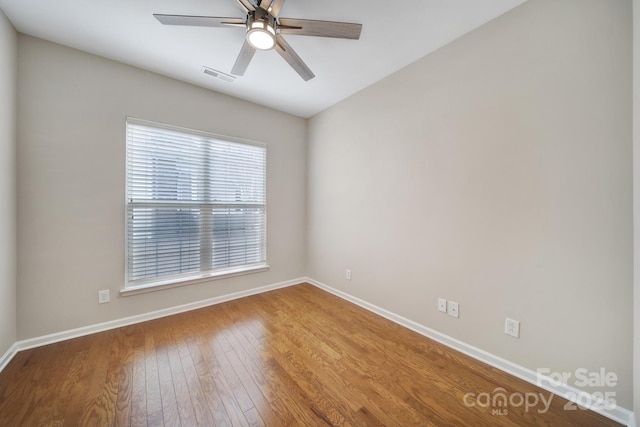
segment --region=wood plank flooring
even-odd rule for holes
[[[500,386],[506,395],[536,393],[548,399],[550,394],[305,283],[178,315],[71,340],[18,353],[0,375],[0,426],[437,426],[573,426],[612,426],[618,424],[587,410],[564,411],[565,400],[554,396],[550,410],[544,414],[542,402],[526,411],[524,405],[492,406],[465,397],[466,393],[497,395]]]

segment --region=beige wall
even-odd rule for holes
[[[0,357],[16,342],[16,186],[16,109],[17,57],[17,35],[13,27],[0,9]]]
[[[574,372],[577,367],[596,371],[603,367],[618,374],[617,401],[623,407],[632,408],[632,279],[631,0],[532,0],[309,120],[308,251],[307,272],[310,277],[530,369],[545,368],[561,372]],[[459,320],[436,311],[438,296],[460,303]],[[521,321],[521,339],[503,334],[505,315]],[[353,280],[343,278],[346,268],[352,269]]]
[[[18,37],[18,254],[18,339],[25,339],[143,313],[296,278],[304,275],[305,243],[305,195],[306,121],[296,117],[25,35]],[[271,269],[267,272],[127,297],[118,296],[124,280],[125,158],[125,116],[134,117],[265,142],[268,154],[268,259]],[[97,291],[101,289],[110,289],[112,303],[97,305]]]

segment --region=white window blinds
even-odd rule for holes
[[[141,284],[248,270],[266,265],[266,150],[264,146],[227,140],[203,133],[127,119],[127,285],[132,287]]]

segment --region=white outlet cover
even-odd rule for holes
[[[447,300],[442,298],[438,298],[438,311],[446,313],[447,311]]]
[[[514,320],[507,317],[505,320],[505,334],[512,336],[516,338],[519,338],[519,321]]]
[[[350,269],[347,269],[345,272],[345,277],[347,280],[351,280],[351,278],[352,274]]]
[[[98,303],[101,304],[107,303],[110,302],[110,291],[108,290],[100,290],[102,291],[98,291]]]
[[[451,316],[458,318],[459,316],[459,306],[458,302],[448,301],[447,306],[448,308],[447,313]]]

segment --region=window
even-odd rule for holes
[[[127,221],[126,289],[133,289],[266,268],[266,148],[262,145],[129,118],[127,122]]]

